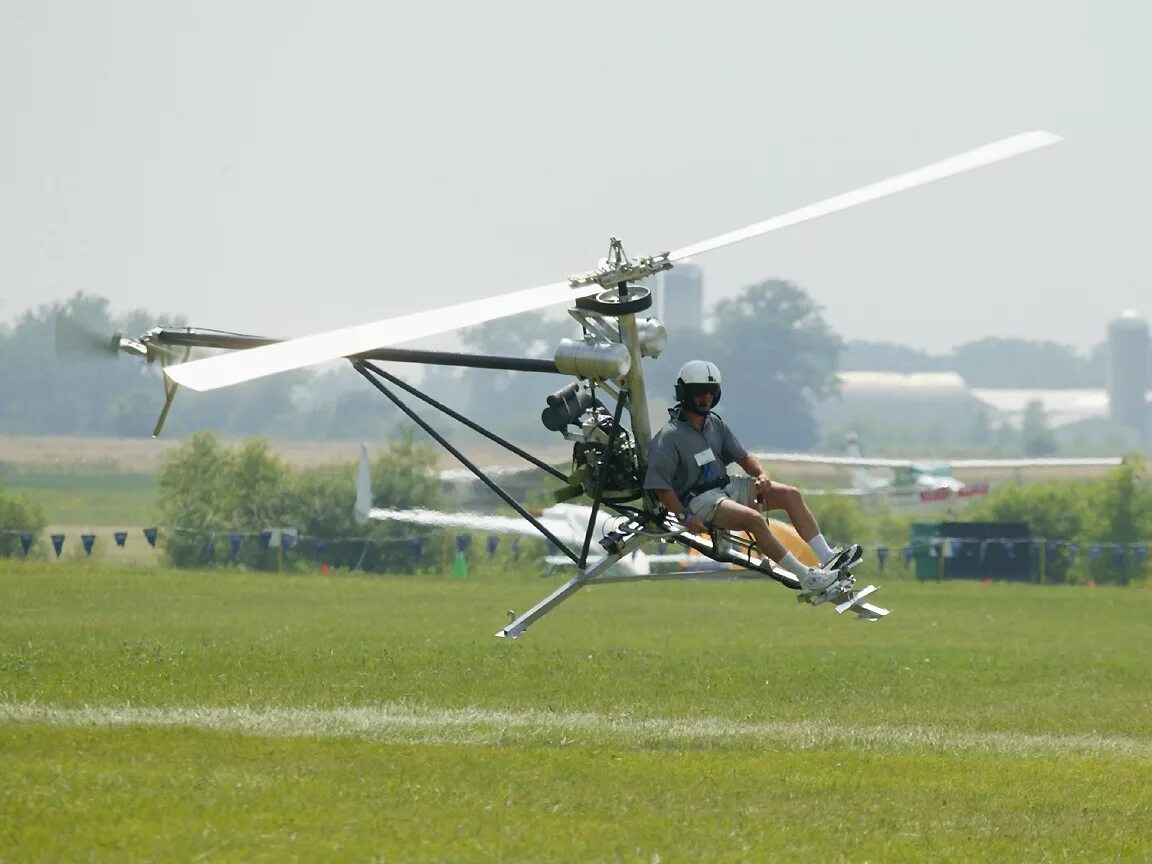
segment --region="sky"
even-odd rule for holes
[[[615,235],[633,257],[680,247],[1021,131],[1044,127],[1067,139],[1055,147],[700,257],[707,305],[766,278],[790,278],[819,302],[831,327],[847,339],[886,339],[938,353],[990,335],[1053,340],[1087,351],[1103,339],[1108,321],[1128,307],[1152,316],[1147,289],[1146,204],[1152,197],[1151,55],[1146,49],[1152,6],[1135,0],[1094,4],[1031,2],[602,2],[556,4],[511,0],[482,3],[108,2],[5,2],[0,8],[0,323],[79,291],[109,298],[114,314],[140,309],[183,316],[194,325],[286,338],[528,288],[594,267]]]

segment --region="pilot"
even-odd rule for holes
[[[750,533],[763,554],[798,578],[803,597],[815,596],[837,581],[837,568],[859,559],[860,547],[832,548],[820,531],[816,520],[796,487],[772,482],[756,457],[742,447],[727,424],[712,410],[721,398],[721,374],[717,366],[709,361],[692,360],[682,366],[675,387],[677,403],[670,411],[670,420],[652,439],[644,488],[651,491],[669,513],[680,518],[689,531],[699,532],[710,526]],[[807,542],[822,565],[817,568],[806,566],[773,535],[762,511],[785,509],[796,531]],[[729,478],[725,467],[734,462],[749,476]]]

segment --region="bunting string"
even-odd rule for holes
[[[865,548],[865,554],[872,553],[872,562],[881,573],[895,561],[906,570],[918,559],[968,559],[984,565],[995,552],[1002,560],[1015,561],[1022,555],[1031,563],[1033,573],[1041,573],[1058,563],[1065,568],[1074,564],[1084,555],[1092,567],[1109,565],[1118,572],[1133,568],[1143,571],[1151,541],[1123,543],[1101,541],[1085,543],[1038,537],[964,538],[917,538],[899,548],[880,545]],[[404,550],[411,561],[421,561],[427,552],[428,535],[411,534],[395,537],[313,537],[289,530],[233,531],[224,532],[178,527],[165,529],[171,534],[202,542],[205,561],[213,561],[220,552],[232,563],[238,562],[242,552],[254,542],[261,549],[292,553],[319,561],[326,551],[340,545],[361,545],[361,562],[370,548]],[[16,529],[0,529],[0,537],[16,536],[22,556],[28,556],[35,541],[35,533]],[[453,538],[455,555],[468,555],[472,547],[472,533],[458,533]],[[99,543],[97,533],[86,531],[78,535],[84,555],[90,556]],[[61,556],[68,538],[67,533],[55,532],[47,536],[56,558]],[[501,537],[490,533],[481,547],[489,559],[494,558],[501,547]],[[150,548],[156,548],[162,528],[151,526],[141,529],[140,535]],[[112,542],[119,548],[126,548],[133,533],[126,530],[111,531]],[[521,537],[512,537],[507,543],[508,555],[516,561],[521,557]],[[656,551],[664,553],[670,545],[661,540]],[[552,555],[557,551],[550,542],[547,554]]]

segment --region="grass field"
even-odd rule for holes
[[[493,638],[508,608],[525,609],[553,584],[535,577],[488,574],[476,580],[300,576],[126,569],[69,564],[0,564],[0,861],[809,861],[1146,861],[1152,846],[1148,789],[1152,788],[1152,590],[891,582],[883,587],[891,618],[872,626],[838,618],[832,610],[802,608],[779,586],[744,582],[608,586],[582,591],[514,643]]]
[[[0,480],[4,489],[34,502],[42,508],[52,523],[73,526],[96,524],[101,525],[132,526],[153,524],[157,516],[157,481],[155,475],[126,473],[91,467],[69,465],[65,466],[5,466],[0,469]]]

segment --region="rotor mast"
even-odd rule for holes
[[[638,258],[635,262],[629,259],[619,239],[611,237],[608,255],[597,270],[569,277],[569,285],[573,288],[581,288],[597,283],[607,290],[595,296],[578,298],[574,303],[580,309],[614,317],[618,320],[620,342],[627,350],[629,358],[628,371],[619,379],[628,396],[633,438],[640,461],[646,462],[652,433],[642,363],[643,356],[657,357],[661,351],[666,334],[660,326],[658,334],[646,327],[643,336],[635,315],[650,308],[653,301],[649,289],[631,283],[670,269],[675,265],[668,252]]]
[[[621,335],[623,343],[628,350],[631,361],[628,372],[623,379],[623,385],[629,395],[629,406],[633,436],[638,456],[642,463],[646,464],[651,436],[651,429],[641,357],[639,333],[634,312],[619,317]],[[621,282],[621,289],[626,286]]]

